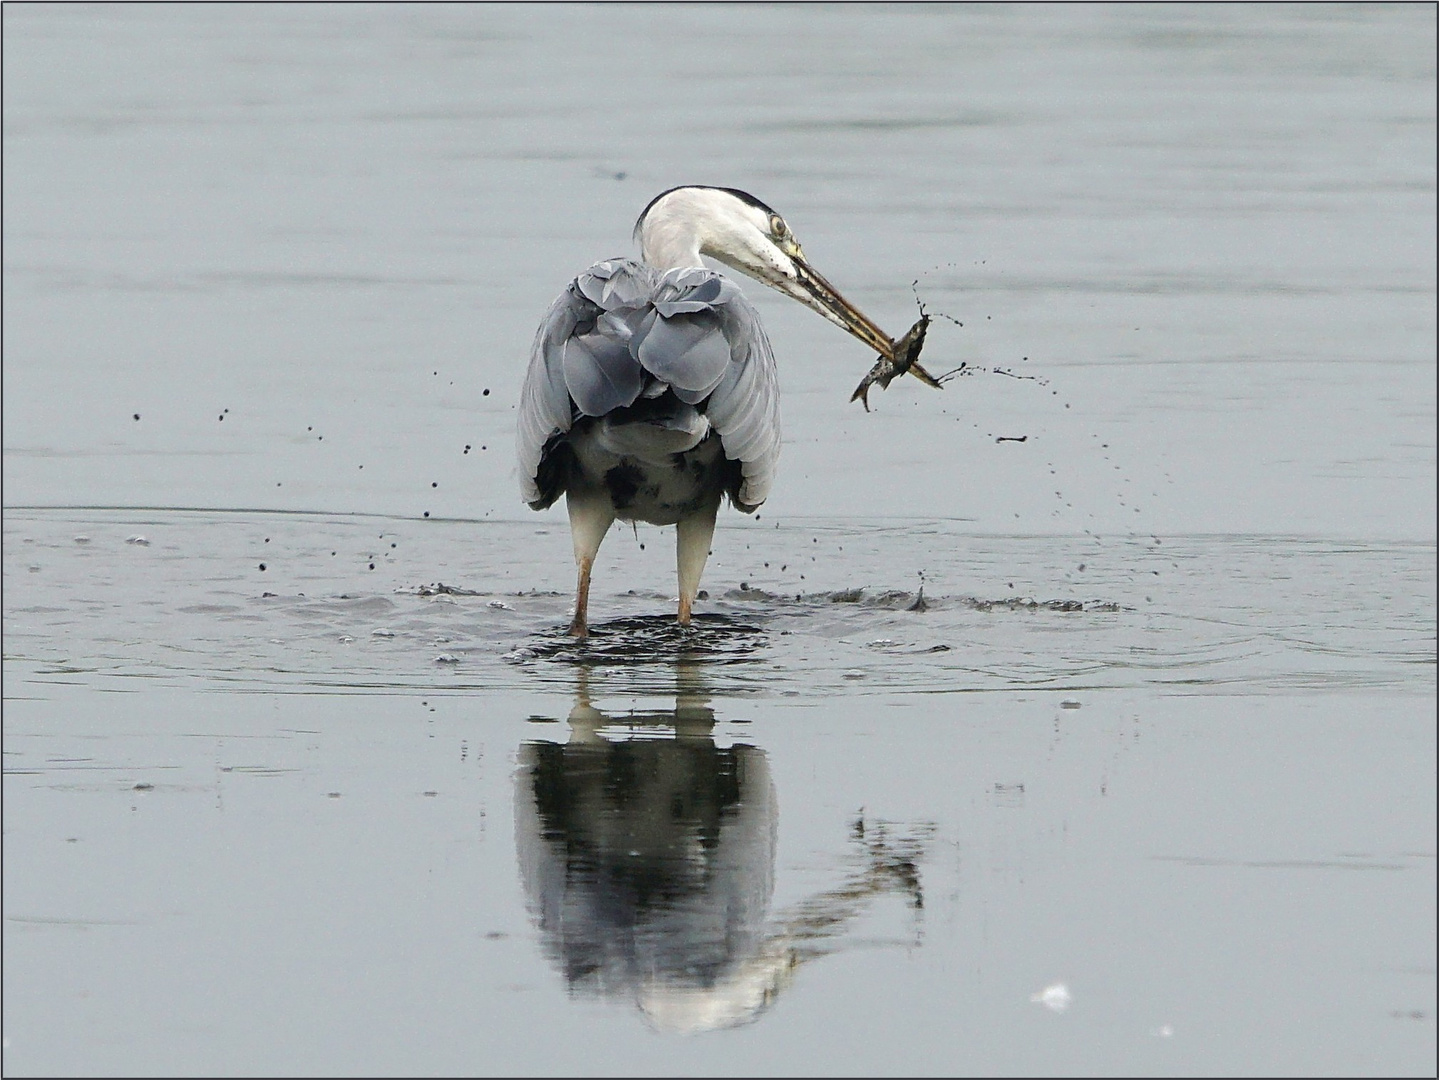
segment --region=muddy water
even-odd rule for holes
[[[5,1072],[988,1073],[1430,1073],[1435,1052],[1434,23],[1431,9],[995,9],[5,9],[4,1035]],[[751,285],[781,359],[787,436],[779,485],[758,518],[722,518],[695,628],[673,626],[673,531],[615,529],[598,564],[589,643],[563,636],[573,578],[564,515],[520,508],[512,470],[513,406],[535,320],[568,277],[592,259],[626,251],[632,218],[656,190],[693,180],[745,187],[784,211],[818,267],[886,327],[909,326],[917,294],[937,312],[925,362],[965,370],[938,394],[901,378],[864,413],[845,399],[870,362],[824,323]]]

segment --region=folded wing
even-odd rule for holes
[[[567,451],[564,438],[579,416],[600,417],[668,390],[682,402],[699,408],[720,437],[726,457],[740,463],[740,478],[729,493],[738,508],[751,512],[766,499],[775,474],[780,446],[777,375],[773,355],[756,312],[736,286],[722,276],[701,267],[661,272],[630,260],[616,259],[595,264],[573,281],[549,309],[537,332],[519,406],[517,448],[523,499],[537,510],[551,505],[562,491],[563,469],[552,467]]]

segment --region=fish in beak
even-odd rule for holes
[[[884,390],[893,379],[908,372],[927,385],[942,390],[941,380],[932,376],[917,362],[931,318],[921,309],[920,318],[902,338],[894,342],[894,348],[892,357],[880,355],[871,369],[856,388],[850,401],[860,400],[866,412],[871,411],[868,402],[868,389],[877,383]]]
[[[875,382],[885,389],[893,378],[908,372],[926,385],[942,389],[940,382],[917,363],[930,318],[922,313],[919,321],[899,340],[892,339],[844,297],[806,261],[797,244],[785,252],[795,269],[794,279],[782,278],[775,287],[810,307],[879,353],[874,366],[850,400],[861,399],[868,412],[867,390]]]

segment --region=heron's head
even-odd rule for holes
[[[700,255],[709,256],[806,305],[883,355],[893,357],[893,341],[839,293],[830,283],[807,263],[799,244],[781,215],[754,197],[737,189],[688,186],[664,191],[647,206],[636,223],[634,234],[646,263],[663,269],[703,265]]]

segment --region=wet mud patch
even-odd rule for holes
[[[1094,612],[1113,613],[1135,609],[1110,601],[1086,601],[1074,599],[1061,599],[1041,600],[1012,597],[992,600],[974,597],[962,597],[955,602],[971,610],[986,612],[1003,610],[1033,612]]]
[[[927,596],[923,588],[915,592],[898,589],[872,589],[867,586],[803,593],[785,594],[741,583],[739,588],[725,591],[720,597],[723,601],[747,603],[768,603],[777,612],[791,613],[802,608],[822,608],[832,605],[852,605],[858,608],[920,613],[948,608],[986,612],[997,611],[1036,612],[1096,612],[1113,613],[1135,609],[1110,600],[1042,599],[1016,596],[989,598],[968,595],[952,596]]]
[[[821,607],[833,604],[843,604],[882,609],[924,611],[934,600],[923,596],[923,590],[913,593],[902,590],[870,590],[868,586],[862,586],[806,593],[789,594],[773,592],[741,583],[740,588],[729,590],[722,595],[724,600],[745,602],[768,601],[782,607]]]
[[[562,628],[548,629],[504,655],[509,662],[546,661],[577,665],[669,665],[675,663],[737,664],[755,660],[767,643],[767,632],[750,621],[715,613],[697,614],[689,627],[679,625],[672,615],[627,616],[591,625],[588,638],[573,638]]]
[[[422,597],[445,596],[478,596],[483,595],[480,591],[449,585],[442,582],[408,587],[401,587],[394,590],[397,594],[407,594]]]

